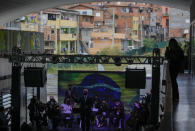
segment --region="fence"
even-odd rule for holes
[[[167,46],[167,42],[161,42],[154,44],[152,48],[140,47],[142,48],[137,49],[133,49],[125,52],[125,55],[131,55],[129,56],[138,55],[144,55],[145,53],[149,53],[153,51],[154,48],[165,48]]]

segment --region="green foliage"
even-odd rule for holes
[[[123,53],[120,46],[116,45],[112,48],[111,47],[107,47],[100,51],[100,55],[122,55]]]
[[[156,42],[154,38],[145,38],[143,41],[143,43],[144,47],[149,48],[150,48],[154,47]]]
[[[118,15],[116,13],[115,15],[115,19],[118,19]]]

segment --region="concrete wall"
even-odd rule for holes
[[[185,11],[180,9],[172,8],[170,8],[170,28],[184,28],[188,29],[190,24],[190,13],[189,11]]]
[[[0,79],[1,77],[0,82],[0,91],[4,89],[12,88],[11,87],[11,79],[6,79],[9,78],[11,75],[11,65],[7,59],[0,58]]]

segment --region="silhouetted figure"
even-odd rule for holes
[[[105,99],[103,99],[99,106],[98,114],[98,118],[99,124],[98,122],[98,127],[103,127],[106,123],[107,125],[106,120],[107,116],[108,118],[108,111],[109,113],[108,106],[108,105]]]
[[[173,101],[178,101],[179,99],[179,94],[177,81],[177,77],[180,71],[182,70],[183,66],[184,59],[184,55],[183,51],[176,40],[174,39],[170,39],[169,44],[169,45],[166,49],[165,56],[167,59],[169,63],[169,68],[171,80],[172,85],[172,89]]]
[[[32,131],[32,129],[25,121],[21,126],[21,131]]]
[[[69,84],[68,86],[68,90],[66,90],[65,95],[65,99],[69,98],[70,99],[70,103],[73,107],[74,103],[74,100],[73,99],[74,95],[72,87],[72,84]]]
[[[55,129],[57,126],[57,122],[58,112],[58,108],[59,108],[58,104],[52,95],[51,97],[50,95],[50,101],[47,102],[47,108],[46,112],[49,120],[49,129]]]
[[[29,106],[28,104],[28,108],[30,112],[29,111],[30,120],[33,126],[35,126],[35,124],[37,128],[39,123],[38,122],[40,117],[40,113],[39,104],[35,96],[33,96],[33,98],[31,100]]]
[[[90,125],[91,109],[93,104],[92,97],[91,99],[88,95],[88,91],[89,90],[85,89],[83,91],[83,96],[78,100],[75,99],[76,102],[79,103],[80,103],[80,113],[81,121],[82,131],[89,131]]]

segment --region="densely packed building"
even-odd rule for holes
[[[0,28],[9,29],[29,31],[38,31],[44,33],[45,47],[45,53],[70,54],[95,54],[107,47],[111,47],[116,46],[123,51],[132,50],[130,49],[138,48],[143,46],[143,40],[146,39],[154,38],[156,42],[160,42],[168,40],[171,37],[175,37],[184,40],[189,39],[189,12],[162,6],[158,6],[147,3],[125,2],[95,2],[91,3],[87,3],[63,6],[55,8],[44,10],[40,12],[27,15],[16,20],[5,24]]]

